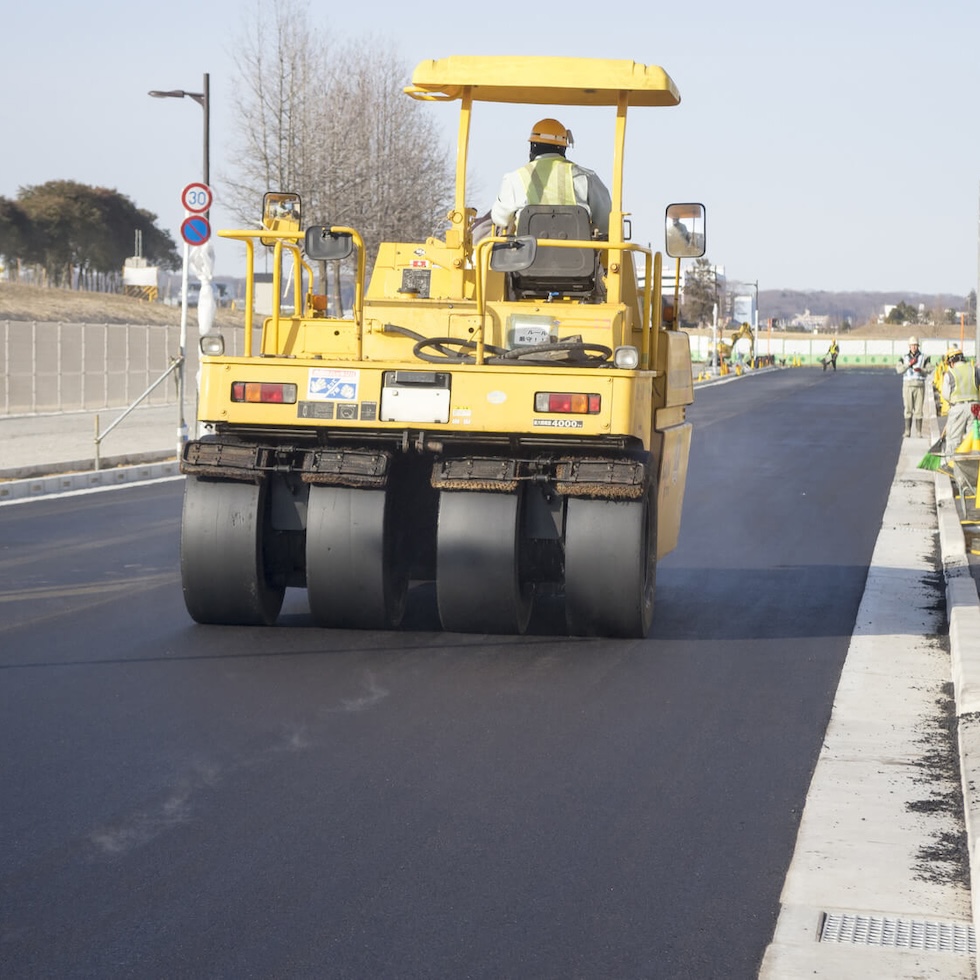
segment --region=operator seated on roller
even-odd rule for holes
[[[575,145],[571,133],[558,120],[547,118],[539,121],[532,129],[529,137],[530,151],[529,163],[503,177],[498,196],[490,212],[492,224],[510,234],[516,228],[518,214],[525,205],[582,205],[589,212],[593,233],[604,239],[608,238],[611,203],[610,193],[598,176],[592,171],[582,167],[566,158],[567,147]]]

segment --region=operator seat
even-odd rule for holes
[[[595,293],[598,265],[598,252],[591,248],[547,248],[539,245],[533,262],[527,269],[510,274],[510,285],[515,298],[550,296],[554,294],[587,296]],[[592,226],[588,210],[580,205],[527,205],[519,213],[516,232],[518,236],[531,235],[540,242],[548,240],[588,241],[592,240]]]

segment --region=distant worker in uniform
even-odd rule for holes
[[[558,120],[547,118],[536,123],[529,136],[530,160],[528,164],[504,176],[497,198],[490,212],[493,225],[509,232],[515,228],[520,210],[526,205],[582,205],[588,210],[593,229],[604,237],[608,237],[611,200],[609,191],[595,173],[565,158],[567,148],[574,145],[572,134]]]
[[[828,365],[832,367],[836,372],[836,365],[839,352],[839,346],[836,338],[834,338],[831,343],[827,353],[825,357],[822,361],[824,371],[827,370]]]
[[[941,384],[941,393],[949,406],[945,432],[945,460],[949,462],[963,438],[972,415],[972,405],[980,402],[980,374],[975,363],[965,360],[962,350],[952,346],[946,353],[945,358],[947,365]]]
[[[921,354],[918,337],[912,336],[908,340],[909,350],[899,361],[895,371],[903,377],[902,389],[905,427],[904,432],[905,437],[910,437],[913,418],[916,424],[916,436],[922,436],[922,417],[925,388],[925,379],[928,373],[929,357]]]

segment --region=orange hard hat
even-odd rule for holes
[[[532,128],[528,142],[549,144],[566,147],[574,145],[572,135],[558,120],[551,118],[546,118],[537,122]]]

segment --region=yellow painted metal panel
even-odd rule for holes
[[[688,405],[694,401],[693,378],[692,374],[689,337],[686,333],[677,331],[662,331],[659,352],[662,361],[660,369],[667,374],[667,381],[665,407]]]
[[[452,373],[450,419],[444,424],[422,421],[410,426],[434,433],[441,431],[589,436],[628,436],[649,445],[652,427],[652,400],[653,376],[648,372],[608,372],[591,369],[492,368],[466,365],[418,365],[412,369]],[[299,405],[240,403],[230,401],[231,385],[235,381],[291,383],[297,385],[298,401],[358,405],[357,418],[332,418],[322,424],[354,429],[363,428],[363,404],[380,404],[383,371],[407,369],[404,361],[387,363],[346,362],[337,366],[321,361],[300,361],[287,365],[280,361],[237,358],[216,358],[202,360],[198,418],[208,422],[227,422],[246,425],[314,425],[320,422],[301,416]],[[560,415],[534,412],[534,393],[540,391],[595,393],[602,396],[602,412],[595,415]],[[346,380],[351,390],[333,399],[314,389],[313,381],[332,373]],[[407,423],[371,420],[372,430],[403,430]]]
[[[661,67],[624,60],[531,56],[492,57],[488,56],[453,56],[443,59],[424,61],[417,66],[407,93],[417,98],[460,99],[466,90],[473,101],[553,105],[617,106],[620,92],[627,91],[629,106],[672,106],[680,103],[680,95],[672,79]]]
[[[692,427],[689,422],[666,429],[662,434],[662,450],[658,480],[658,514],[657,555],[658,559],[668,554],[676,547],[679,531],[688,464]]]

